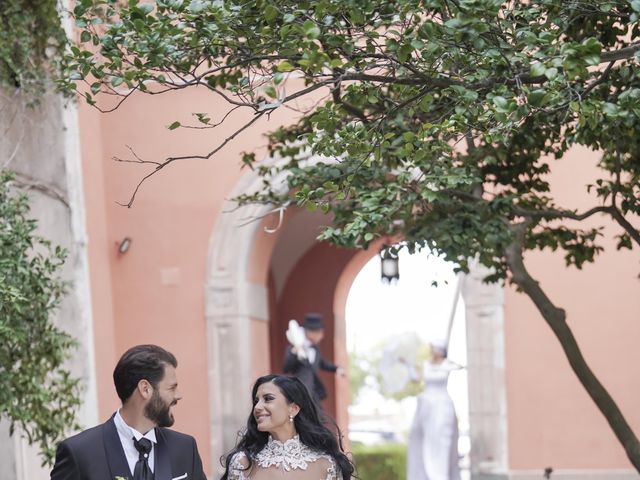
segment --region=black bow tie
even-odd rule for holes
[[[139,458],[134,469],[134,480],[154,480],[154,476],[148,464],[148,458],[152,448],[152,442],[148,439],[143,437],[139,440],[133,439],[134,445],[139,453]]]

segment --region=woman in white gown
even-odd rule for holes
[[[423,380],[425,384],[424,390],[418,397],[417,408],[410,431],[407,458],[407,480],[461,480],[458,462],[458,423],[453,403],[447,391],[448,373],[462,367],[446,359],[446,346],[435,342],[431,344],[432,357],[430,361],[424,362],[421,375],[409,365],[410,377],[415,381]]]
[[[279,375],[269,375],[258,378],[252,390],[253,408],[247,422],[246,430],[235,448],[227,455],[225,463],[225,472],[220,480],[346,480],[350,479],[354,469],[353,465],[343,452],[339,438],[324,425],[320,418],[320,412],[303,383],[295,377]]]

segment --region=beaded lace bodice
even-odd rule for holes
[[[301,480],[339,480],[336,466],[331,456],[314,450],[301,443],[297,435],[283,443],[270,437],[267,444],[252,460],[252,467],[247,471],[248,462],[246,456],[243,452],[236,453],[230,463],[229,480],[266,480],[286,478]]]

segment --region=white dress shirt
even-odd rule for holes
[[[136,464],[139,458],[139,453],[134,444],[133,439],[139,440],[144,437],[151,441],[152,445],[152,448],[149,454],[148,461],[149,466],[152,472],[154,471],[154,454],[157,441],[155,431],[155,429],[151,429],[144,435],[133,428],[128,426],[120,414],[119,409],[115,414],[114,421],[130,470],[133,475]]]

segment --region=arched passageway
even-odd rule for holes
[[[346,365],[345,325],[345,306],[349,289],[357,273],[377,249],[366,251],[350,251],[314,242],[319,226],[328,219],[303,212],[287,212],[282,226],[275,233],[266,234],[263,226],[273,224],[268,206],[250,206],[221,215],[211,235],[205,284],[205,315],[207,326],[208,368],[212,465],[218,465],[220,456],[235,444],[238,429],[244,425],[249,407],[248,391],[256,376],[276,369],[285,346],[284,333],[289,318],[300,318],[306,311],[313,310],[325,314],[327,332],[322,352],[336,363]],[[506,399],[504,380],[503,295],[501,287],[481,283],[485,272],[477,266],[461,281],[467,322],[471,441],[474,446],[470,467],[478,472],[499,473],[506,471],[507,457]],[[339,427],[347,426],[348,384],[332,377],[326,378],[333,401],[326,406],[328,411],[335,414]],[[262,180],[248,174],[236,187],[231,197],[254,190]]]

